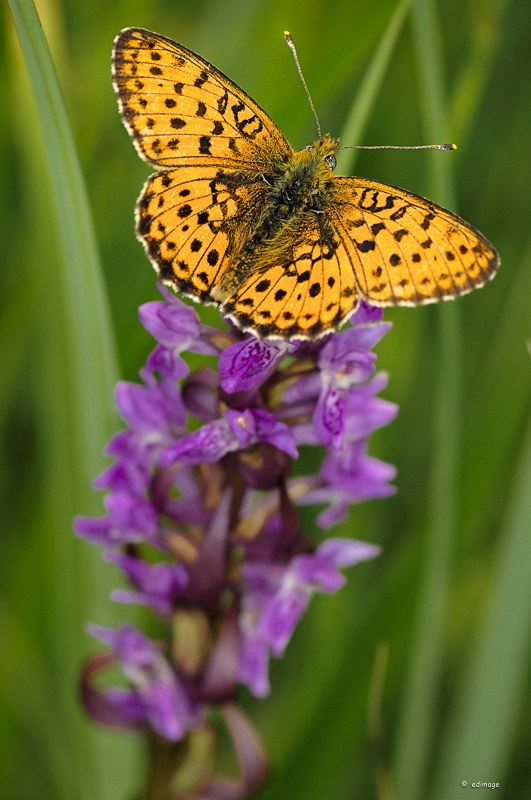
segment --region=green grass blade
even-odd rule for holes
[[[525,372],[525,341],[531,331],[531,238],[529,238],[515,264],[509,266],[513,273],[512,282],[488,344],[489,357],[485,362],[478,379],[471,407],[475,410],[469,422],[467,433],[467,457],[464,461],[464,489],[467,499],[465,526],[474,538],[491,523],[493,515],[493,500],[503,493],[503,479],[512,462],[514,444],[524,423],[529,402],[531,376]],[[511,393],[511,413],[507,414],[508,389]],[[499,423],[500,419],[505,421],[503,427]]]
[[[63,283],[68,326],[73,384],[78,423],[76,432],[82,483],[88,484],[101,465],[101,447],[115,423],[115,414],[112,403],[113,391],[118,372],[112,328],[86,191],[73,137],[64,102],[44,35],[31,0],[10,0],[10,6],[34,93],[48,168],[61,250]]]
[[[379,92],[400,33],[412,0],[400,0],[375,50],[354,101],[340,138],[340,146],[350,146],[359,144]],[[357,150],[344,150],[337,153],[337,174],[352,174],[358,154]]]
[[[422,797],[436,724],[436,707],[441,671],[444,629],[450,589],[450,556],[456,528],[457,500],[456,476],[459,460],[460,380],[460,332],[458,307],[454,303],[437,308],[438,328],[438,371],[435,416],[434,444],[429,485],[430,493],[428,505],[421,583],[412,657],[398,733],[394,768],[397,796],[415,800]],[[443,141],[447,139],[443,82],[442,50],[435,5],[431,0],[413,0],[414,29],[418,56],[421,110],[428,141]],[[431,170],[430,195],[445,205],[452,205],[453,196],[448,161],[443,153],[429,153]]]
[[[3,633],[4,641],[9,643],[10,653],[16,653],[16,658],[9,658],[0,672],[0,698],[4,707],[8,709],[25,735],[39,753],[57,800],[66,800],[75,796],[76,784],[71,768],[70,750],[65,746],[62,710],[57,709],[57,699],[54,689],[54,678],[43,654],[35,645],[34,641],[7,603],[0,596],[0,627]],[[26,688],[20,692],[21,686]]]
[[[502,785],[507,772],[511,746],[513,742],[520,704],[528,683],[531,646],[531,418],[530,414],[513,482],[512,495],[500,535],[499,547],[496,555],[491,595],[475,645],[455,703],[455,711],[448,728],[440,762],[435,794],[436,800],[450,800],[455,797],[457,783],[463,780],[499,781]]]
[[[102,568],[99,554],[71,536],[72,515],[97,509],[100,501],[90,487],[93,479],[103,466],[102,448],[117,424],[113,395],[118,373],[113,332],[86,189],[67,112],[45,37],[31,0],[12,0],[10,6],[35,100],[38,125],[22,131],[18,142],[32,149],[23,155],[30,179],[43,181],[38,157],[42,146],[49,182],[49,195],[40,206],[28,250],[35,263],[49,270],[37,274],[34,281],[39,291],[39,331],[42,356],[37,365],[39,402],[35,404],[44,454],[40,497],[35,498],[35,509],[41,509],[35,533],[42,545],[42,578],[49,581],[50,603],[55,618],[44,637],[50,649],[57,694],[53,699],[64,739],[64,749],[72,783],[69,796],[84,799],[94,796],[119,797],[120,788],[113,785],[112,773],[118,775],[132,765],[130,743],[101,732],[83,718],[76,699],[75,684],[82,660],[90,645],[82,630],[85,621],[102,618],[98,610],[107,598],[110,581],[109,571]],[[40,241],[36,231],[44,220],[54,231],[60,253],[56,270],[46,250],[41,261],[33,240]],[[53,741],[54,730],[45,714],[36,719],[40,740]],[[46,760],[56,785],[65,785],[59,759]],[[24,668],[25,656],[12,641],[13,656]],[[28,628],[28,638],[38,633]],[[44,196],[39,185],[35,194]]]
[[[463,65],[456,79],[452,93],[450,114],[455,138],[461,147],[468,135],[471,125],[486,87],[503,28],[503,17],[510,0],[486,0],[488,1],[477,5],[478,20],[471,30],[471,41],[468,47]]]

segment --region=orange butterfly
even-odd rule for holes
[[[374,305],[419,305],[466,294],[492,278],[499,264],[499,255],[483,235],[453,213],[415,194],[377,181],[355,177],[334,176],[336,140],[329,135],[295,153],[273,121],[244,91],[203,58],[169,39],[142,29],[126,28],[115,39],[113,53],[113,81],[122,118],[141,158],[159,168],[145,183],[136,208],[137,234],[162,281],[198,302],[215,305],[238,326],[264,338],[314,338],[337,329],[357,307],[361,297]]]

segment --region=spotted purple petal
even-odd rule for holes
[[[139,315],[142,324],[160,344],[179,353],[185,350],[193,352],[216,355],[220,352],[207,338],[202,335],[206,327],[201,325],[196,312],[173,295],[163,286],[159,283],[158,288],[167,301],[153,301],[140,306]]]
[[[108,629],[92,625],[88,629],[91,634],[111,647],[126,676],[132,684],[139,699],[144,705],[145,716],[155,731],[170,741],[181,740],[189,728],[194,728],[201,722],[202,710],[191,703],[187,693],[161,652],[146,637],[133,627],[127,624],[115,630]],[[137,716],[139,711],[139,702],[136,706]]]
[[[250,444],[264,441],[297,458],[295,439],[289,427],[283,423],[277,421],[275,415],[263,409],[246,409],[240,412],[229,408],[221,418],[206,424],[198,431],[182,437],[175,445],[161,453],[160,457],[162,464],[171,464],[177,461],[188,464],[215,463],[229,452],[245,448]]]
[[[158,372],[161,376],[169,378],[173,380],[179,380],[188,375],[189,370],[186,363],[175,349],[159,344],[152,352],[149,356],[145,367],[140,374],[146,380],[154,372]]]
[[[253,409],[252,412],[255,421],[257,438],[272,445],[285,452],[293,458],[298,458],[298,454],[294,437],[290,428],[284,423],[277,421],[275,415],[263,409]]]
[[[219,360],[219,372],[222,379],[221,384],[222,389],[228,393],[240,392],[246,392],[259,386],[266,380],[283,357],[297,349],[297,345],[292,343],[260,340],[253,336],[249,336],[246,340],[232,344],[221,353]]]
[[[183,436],[174,446],[167,449],[160,454],[160,460],[162,464],[169,465],[179,461],[185,464],[214,463],[218,461],[229,452],[239,448],[239,442],[230,427],[226,415],[218,419],[204,425],[196,432]]]
[[[131,582],[139,590],[135,592],[113,591],[112,598],[118,602],[136,602],[150,606],[164,615],[170,614],[176,601],[180,596],[188,581],[188,573],[181,563],[168,563],[148,564],[140,559],[124,554],[111,551],[106,553],[106,558],[122,569]]]
[[[348,539],[329,539],[322,543],[314,553],[295,556],[285,565],[262,561],[258,562],[247,561],[241,567],[244,585],[240,623],[242,639],[240,662],[240,680],[248,685],[252,692],[258,696],[264,696],[269,690],[267,674],[267,652],[279,657],[283,654],[295,627],[308,605],[311,596],[314,592],[335,593],[344,583],[346,578],[337,570],[376,556],[380,550],[376,546]]]
[[[320,472],[321,484],[295,500],[298,505],[306,505],[328,503],[329,507],[318,516],[317,521],[320,526],[326,529],[340,521],[345,517],[351,504],[362,501],[392,495],[397,490],[388,483],[396,476],[396,470],[393,466],[366,455],[366,440],[344,445],[341,451],[330,451],[324,460]]]

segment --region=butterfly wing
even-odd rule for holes
[[[325,212],[345,248],[348,259],[341,264],[344,271],[353,270],[361,296],[373,305],[419,305],[457,297],[483,285],[493,277],[499,265],[499,258],[495,249],[482,234],[456,215],[428,200],[399,188],[376,181],[359,178],[337,177]]]
[[[122,118],[142,159],[162,170],[148,179],[137,204],[137,233],[161,279],[197,301],[219,304],[211,295],[211,290],[227,269],[234,255],[252,235],[266,201],[267,184],[263,176],[293,152],[275,124],[253,100],[226,76],[201,57],[169,39],[142,29],[127,28],[115,38],[112,60],[114,85]]]
[[[321,334],[335,330],[358,305],[360,296],[346,246],[330,227],[322,215],[306,213],[300,215],[296,224],[281,230],[275,240],[256,250],[247,266],[246,276],[239,286],[234,285],[227,290],[227,298],[222,306],[222,313],[227,315],[241,328],[250,330],[264,338],[315,338]]]
[[[234,290],[222,308],[240,327],[252,329],[262,336],[284,338],[297,337],[312,338],[337,329],[357,307],[361,296],[373,305],[419,305],[459,296],[479,287],[492,278],[499,264],[498,254],[482,234],[456,215],[425,199],[401,189],[375,181],[358,178],[334,178],[321,213],[307,213],[287,229],[261,253],[257,252],[242,285]]]
[[[148,179],[137,204],[137,234],[162,281],[176,288],[183,294],[205,303],[220,305],[211,295],[211,290],[219,281],[231,263],[233,257],[250,237],[257,223],[257,218],[264,203],[265,183],[257,181],[242,183],[239,175],[224,172],[213,166],[183,166],[176,169],[158,172]]]
[[[238,169],[248,163],[262,171],[271,167],[271,161],[292,154],[291,147],[273,121],[245,92],[211,64],[186,48],[160,35],[138,28],[126,28],[119,33],[114,42],[112,58],[113,83],[123,120],[142,159],[161,168],[171,168],[183,163],[187,165],[218,164],[226,168]]]

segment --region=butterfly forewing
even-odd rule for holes
[[[361,178],[336,178],[332,204],[326,210],[344,244],[362,296],[375,305],[416,305],[435,302],[468,293],[487,282],[494,274],[499,262],[498,255],[490,243],[474,228],[451,212],[423,198],[393,186]]]
[[[159,167],[174,167],[181,163],[191,164],[218,163],[237,168],[251,161],[263,170],[270,168],[272,158],[290,154],[292,149],[277,127],[263,110],[226,76],[212,65],[186,48],[162,36],[142,29],[129,28],[123,30],[115,39],[112,59],[114,88],[118,97],[122,117],[139,153],[143,159]]]

